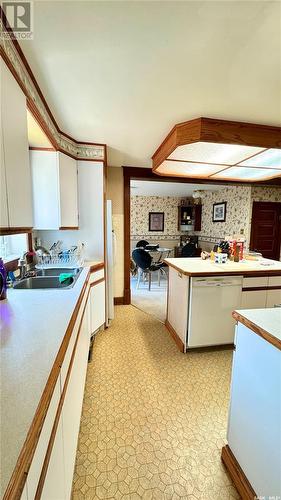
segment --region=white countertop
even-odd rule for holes
[[[1,474],[1,498],[5,490],[12,473],[49,375],[87,275],[89,268],[85,267],[72,289],[17,290],[7,289],[7,300],[0,301],[1,335]]]
[[[267,259],[264,259],[260,261],[254,261],[246,260],[236,263],[232,261],[228,261],[224,264],[216,264],[212,261],[210,259],[204,260],[200,258],[168,258],[164,260],[168,265],[173,267],[185,274],[192,276],[193,275],[207,275],[225,273],[234,274],[232,273],[244,275],[244,273],[259,272],[267,273],[269,274],[275,271],[281,271],[281,262]]]
[[[247,320],[255,326],[263,330],[268,333],[272,336],[281,341],[281,308],[268,308],[264,309],[254,309],[240,310],[234,311]]]

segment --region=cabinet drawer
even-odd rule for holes
[[[42,429],[28,474],[27,479],[27,484],[28,498],[32,500],[35,496],[36,491],[41,472],[47,449],[49,443],[50,437],[59,403],[60,397],[60,376],[58,378],[53,394],[48,410]]]
[[[91,272],[89,283],[90,281],[90,284],[99,280],[103,278],[104,278],[104,269],[102,269],[97,271],[96,271],[92,273]]]
[[[281,288],[281,276],[272,276],[268,278],[268,286],[280,286]]]
[[[267,296],[266,307],[270,308],[278,306],[281,306],[281,287],[280,289],[272,290],[268,290],[267,292]]]
[[[242,287],[245,288],[263,287],[267,287],[268,285],[268,277],[245,277],[247,278],[243,278],[243,283]]]

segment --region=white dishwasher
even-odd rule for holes
[[[191,348],[205,346],[221,345],[233,343],[235,330],[235,322],[232,316],[233,310],[241,308],[242,280],[242,276],[224,276],[222,277],[199,277],[191,278],[187,340],[187,348]]]

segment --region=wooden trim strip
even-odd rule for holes
[[[104,262],[100,262],[100,263],[92,265],[91,267],[90,265],[90,273],[93,273],[99,270],[104,269],[105,265]]]
[[[89,298],[90,288],[89,288],[81,318],[78,331],[72,353],[71,358],[66,377],[63,389],[56,414],[55,419],[46,453],[37,488],[35,496],[35,500],[40,500],[41,496],[50,460],[58,425],[61,414],[71,372],[76,352],[76,350],[81,331],[82,321],[83,321],[88,299]]]
[[[105,281],[105,277],[102,277],[102,278],[98,280],[91,283],[90,286],[91,287],[95,286],[99,284],[100,284],[100,283]]]
[[[256,494],[246,476],[239,464],[228,445],[227,445],[222,448],[221,458],[230,476],[233,481],[238,492],[243,500],[253,500],[258,498]]]
[[[281,350],[281,340],[275,337],[271,334],[244,316],[240,312],[234,311],[233,311],[232,315],[235,320],[238,321],[243,324],[255,333],[278,349]]]
[[[59,230],[77,230],[80,228],[77,226],[63,226],[59,227]]]
[[[175,342],[177,346],[182,353],[184,353],[184,344],[177,334],[173,327],[172,326],[166,318],[165,325],[171,336]]]
[[[184,271],[173,263],[171,263],[164,259],[164,262],[169,266],[175,269],[180,272],[184,275],[192,277],[199,277],[218,276],[216,277],[224,276],[237,275],[245,277],[249,276],[254,277],[281,276],[281,270],[276,270],[254,271],[236,271],[214,272],[190,272]]]
[[[31,233],[33,228],[31,227],[3,227],[1,228],[0,229],[0,235],[2,236],[15,234],[30,233]]]
[[[29,146],[29,150],[34,151],[55,151],[55,148],[54,148],[48,147],[50,148],[44,147],[39,147]]]
[[[263,287],[256,287],[242,288],[242,292],[251,291],[259,291],[276,290],[281,290],[281,286],[271,286],[265,287],[265,286]]]
[[[124,296],[122,297],[114,297],[114,305],[124,305]]]
[[[90,272],[88,272],[70,320],[65,334],[53,365],[51,371],[36,410],[34,417],[31,424],[13,472],[4,495],[3,500],[17,499],[21,497],[22,491],[24,487],[26,479],[37,445],[45,419],[53,393],[60,371],[79,311],[86,290],[89,282]]]

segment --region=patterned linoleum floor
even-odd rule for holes
[[[232,352],[228,351],[182,354],[178,351],[163,324],[152,317],[130,306],[117,306],[113,327],[98,334],[94,345],[93,360],[88,369],[73,486],[73,500],[88,499],[152,499],[225,500],[240,498],[225,471],[220,459],[221,448],[225,442]]]

